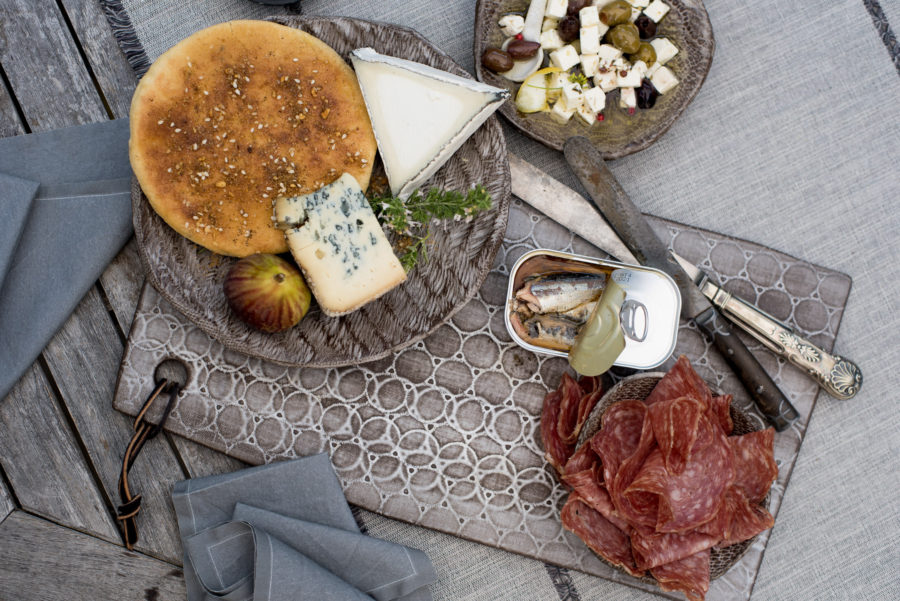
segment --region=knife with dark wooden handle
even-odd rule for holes
[[[675,281],[682,295],[682,317],[693,321],[714,344],[738,376],[761,412],[778,431],[786,429],[798,416],[797,411],[733,331],[730,324],[717,311],[684,270],[670,259],[667,247],[656,235],[640,211],[627,196],[610,171],[597,150],[585,137],[573,137],[566,141],[564,152],[569,165],[581,182],[596,206],[641,264],[659,269],[669,274]]]

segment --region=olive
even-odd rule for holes
[[[607,35],[608,40],[617,48],[628,54],[632,54],[638,51],[640,44],[640,37],[636,26],[632,23],[626,23],[617,25],[610,30]]]
[[[513,68],[514,64],[513,58],[509,53],[494,47],[488,47],[482,55],[482,64],[487,68],[496,72],[504,72]]]
[[[632,63],[636,63],[638,61],[643,61],[648,67],[652,65],[656,62],[656,53],[654,47],[650,44],[646,42],[641,42],[639,45],[638,51],[629,55],[629,59]]]
[[[631,16],[632,8],[630,4],[624,0],[615,0],[602,7],[599,13],[599,17],[601,22],[609,27],[628,22]]]
[[[645,14],[641,14],[634,23],[638,29],[641,39],[649,39],[655,37],[657,30],[657,24]]]
[[[659,95],[657,91],[649,80],[645,78],[642,82],[642,84],[636,91],[636,103],[639,108],[644,109],[652,108],[655,104],[656,100]]]
[[[571,42],[579,38],[580,32],[580,22],[578,17],[570,15],[568,15],[561,20],[558,25],[557,30],[559,37],[565,42]]]
[[[515,60],[522,60],[530,58],[536,55],[540,45],[538,42],[514,39],[507,45],[506,52]]]
[[[590,0],[569,0],[568,4],[567,13],[569,15],[577,15],[581,9],[591,4]]]

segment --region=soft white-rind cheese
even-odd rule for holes
[[[411,61],[382,55],[369,47],[352,51],[350,57],[357,75],[392,192],[396,196],[405,197],[422,186],[499,107],[510,96],[508,91]]]
[[[277,198],[275,205],[275,218],[283,228],[291,253],[303,271],[306,280],[322,311],[328,316],[338,316],[352,311],[384,294],[405,280],[406,274],[357,182],[353,176],[345,173],[336,181],[304,196]]]

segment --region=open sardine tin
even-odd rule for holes
[[[621,329],[619,340],[624,337],[624,348],[613,343],[605,345],[607,354],[618,352],[618,356],[609,356],[612,365],[644,370],[659,366],[673,353],[676,344],[681,304],[680,292],[671,277],[656,269],[545,249],[536,249],[525,254],[514,264],[509,277],[505,317],[506,327],[513,340],[522,347],[538,353],[568,357],[571,346],[594,311],[594,305],[585,306],[584,302],[599,304],[597,285],[601,288],[600,297],[607,288],[615,289],[616,299],[607,298],[605,303],[615,302],[618,309],[617,327]],[[517,292],[536,282],[543,282],[541,293],[551,290],[548,302],[536,304],[529,291],[517,298]],[[618,285],[609,286],[611,280]]]

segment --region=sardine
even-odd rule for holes
[[[526,281],[524,285],[516,294],[516,298],[527,303],[529,308],[536,313],[564,313],[582,304],[598,300],[604,287],[606,278],[606,274],[566,273],[557,273],[537,277]]]
[[[536,346],[563,351],[568,351],[574,343],[580,324],[559,315],[537,315],[523,321],[518,314],[512,314],[510,320],[516,333],[525,341]]]
[[[581,304],[567,311],[558,314],[577,323],[582,324],[586,322],[599,301],[593,301]]]

